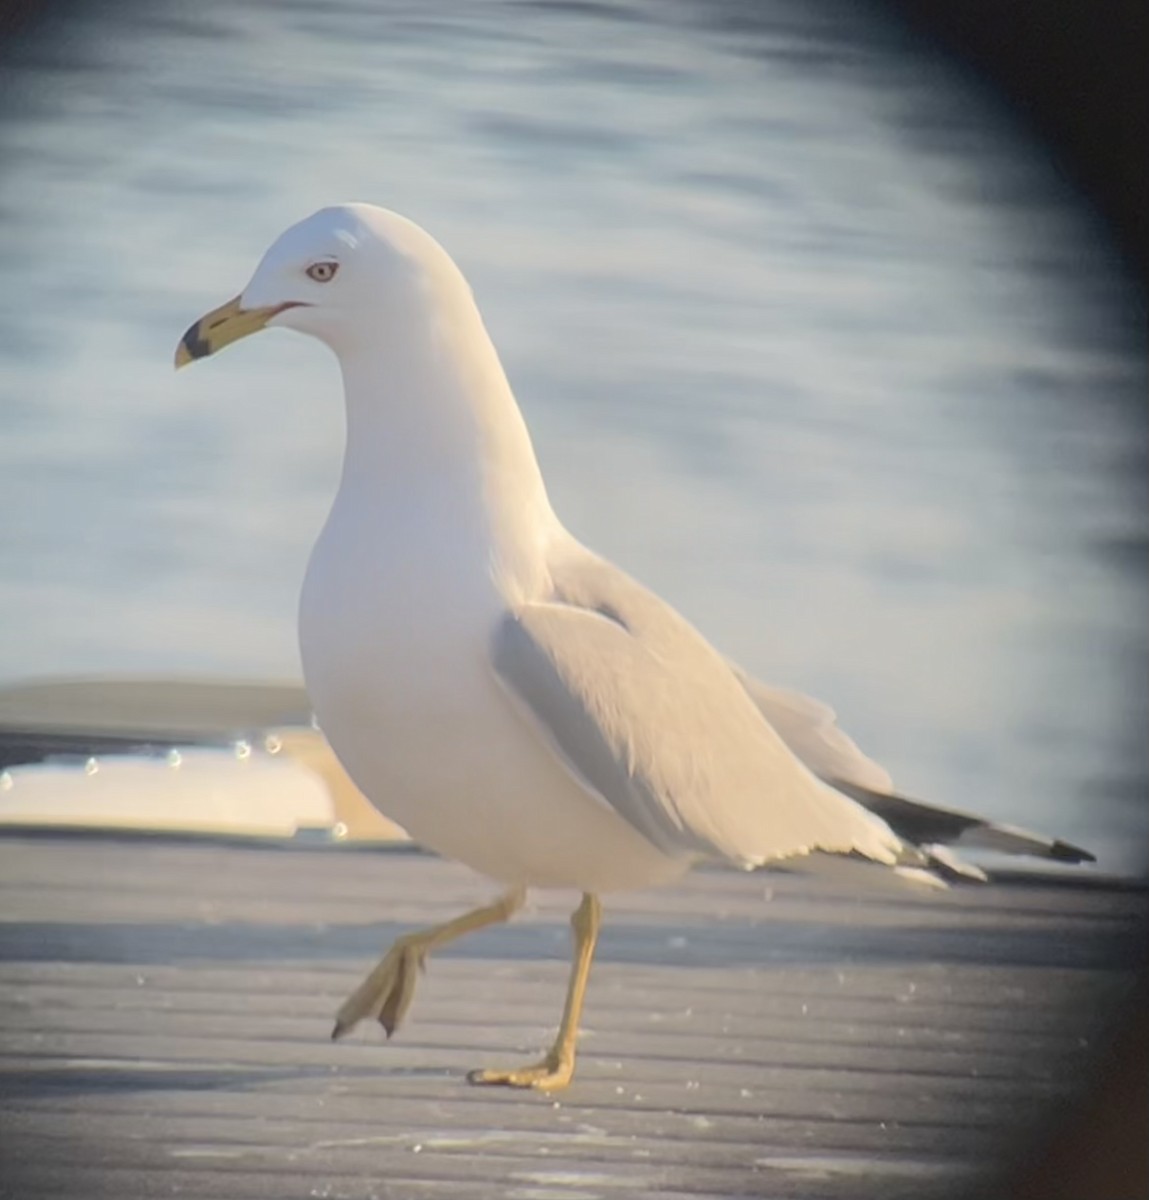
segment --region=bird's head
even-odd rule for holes
[[[469,297],[469,290],[447,253],[421,228],[395,213],[367,204],[348,204],[324,208],[285,231],[268,249],[243,293],[197,320],[182,336],[175,357],[176,368],[212,354],[231,343],[267,327],[285,327],[317,337],[339,353],[379,342],[381,336],[401,336],[403,327],[435,297],[461,288]]]

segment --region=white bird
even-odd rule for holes
[[[299,631],[306,686],[320,726],[348,773],[372,803],[424,845],[505,885],[501,899],[455,920],[400,938],[339,1011],[334,1037],[370,1015],[392,1034],[409,1005],[426,953],[468,932],[511,917],[530,887],[579,889],[584,897],[573,917],[575,954],[563,1018],[554,1045],[537,1065],[471,1073],[475,1082],[557,1089],[571,1080],[580,1010],[600,920],[599,893],[669,883],[701,860],[755,867],[819,853],[859,857],[890,867],[980,874],[933,844],[957,840],[1078,861],[1090,856],[1072,846],[894,796],[888,775],[837,728],[831,710],[803,696],[757,683],[728,662],[676,610],[570,535],[551,507],[526,427],[466,280],[446,252],[423,229],[394,213],[361,203],[321,209],[277,238],[241,295],[194,324],[179,343],[177,367],[267,326],[293,329],[324,341],[339,358],[346,395],[347,445],[337,497],[310,559],[301,597]]]

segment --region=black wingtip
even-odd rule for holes
[[[330,1037],[331,1041],[339,1041],[348,1031],[348,1027],[341,1022],[337,1021],[332,1030]]]
[[[1060,840],[1054,840],[1050,846],[1049,855],[1054,860],[1070,863],[1091,863],[1097,861],[1095,855],[1084,849]]]

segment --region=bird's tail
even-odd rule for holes
[[[833,786],[885,821],[900,839],[921,851],[931,868],[944,877],[985,880],[984,871],[960,858],[959,849],[987,850],[1005,854],[1038,857],[1065,863],[1094,862],[1096,857],[1088,851],[1065,841],[1010,825],[997,823],[956,810],[926,804],[892,793],[885,793],[840,780],[829,780]]]

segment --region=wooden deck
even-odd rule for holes
[[[1146,896],[1136,889],[1023,879],[926,897],[914,891],[863,900],[796,876],[700,872],[678,887],[610,902],[585,1018],[579,1076],[560,1097],[469,1087],[465,1069],[532,1056],[557,1024],[566,973],[568,897],[544,896],[515,924],[478,934],[432,961],[407,1024],[389,1044],[376,1028],[335,1045],[327,1039],[333,1010],[398,931],[455,914],[490,892],[465,870],[412,850],[249,846],[223,842],[55,835],[0,838],[0,1140],[0,1195],[154,1200],[158,1197],[513,1197],[542,1200],[627,1196],[924,1197],[991,1195],[995,1173],[1087,1078],[1092,1049],[1128,992]]]

